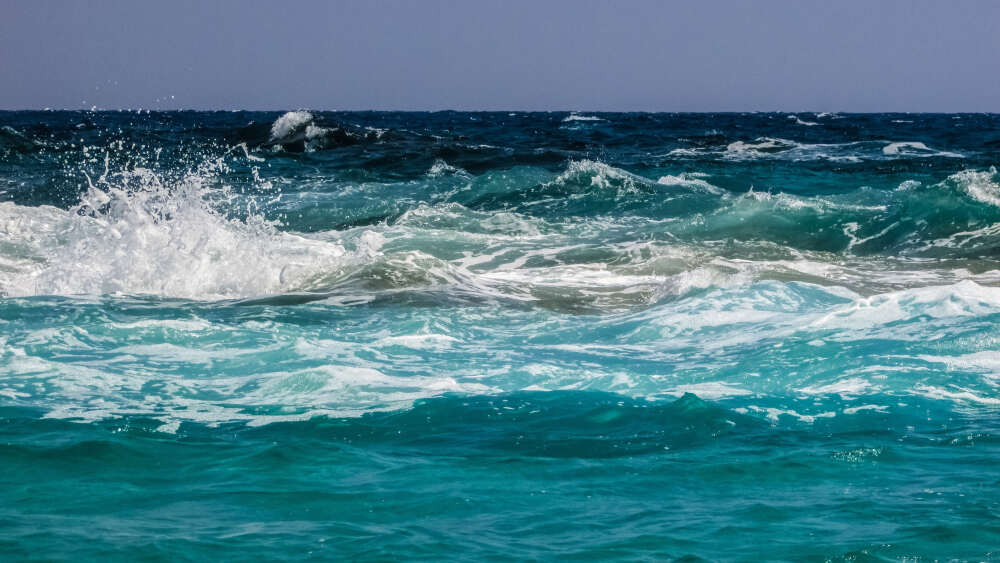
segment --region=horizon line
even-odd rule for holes
[[[72,108],[32,107],[10,108],[0,107],[0,112],[71,112],[94,113],[129,112],[165,113],[174,112],[226,112],[235,113],[242,112],[269,113],[301,111],[327,113],[492,113],[514,112],[523,113],[616,114],[766,114],[770,113],[783,114],[809,113],[818,115],[851,114],[857,115],[874,114],[929,114],[953,115],[957,114],[1000,115],[1000,110],[995,111],[913,110],[884,110],[868,111],[846,110],[814,110],[804,109],[788,110],[782,109],[760,110],[648,110],[566,109],[519,109],[513,108],[491,109],[456,109],[452,108],[430,109],[391,109],[377,108],[355,109],[280,108],[274,109],[246,108],[157,108],[135,107],[103,108],[98,107],[84,108]]]

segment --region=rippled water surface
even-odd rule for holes
[[[568,559],[807,560],[1000,560],[1000,130],[1000,115],[824,114],[297,113],[0,112],[0,558],[54,560]]]

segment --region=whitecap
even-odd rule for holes
[[[595,116],[585,115],[581,115],[574,113],[561,120],[564,122],[589,122],[606,121],[605,119]]]
[[[994,166],[985,171],[969,170],[964,170],[949,176],[948,180],[955,183],[966,193],[975,200],[995,206],[1000,207],[1000,183],[996,182],[997,170]]]
[[[276,226],[253,212],[244,220],[230,219],[215,209],[210,201],[227,195],[210,186],[221,164],[214,161],[174,182],[161,178],[150,170],[141,168],[105,174],[88,188],[79,205],[68,211],[43,207],[25,207],[6,202],[0,207],[0,293],[8,296],[138,294],[206,300],[263,296],[307,289],[312,279],[344,275],[376,254],[380,241],[368,236],[357,252],[348,252],[341,244],[277,230]]]
[[[987,315],[1000,311],[1000,288],[982,286],[971,280],[965,280],[952,285],[915,288],[885,293],[858,299],[819,318],[810,324],[810,328],[864,329],[923,316],[935,318]]]
[[[813,126],[820,125],[816,122],[804,121],[796,115],[788,115],[788,119],[793,120],[799,125],[808,126]]]
[[[313,121],[314,117],[312,113],[300,110],[287,112],[281,116],[272,123],[270,141],[279,141],[288,138],[296,132],[303,129]]]
[[[668,186],[678,186],[694,188],[706,191],[713,194],[722,194],[724,191],[703,179],[709,176],[703,173],[693,172],[688,173],[682,173],[678,175],[668,175],[662,176],[657,180],[657,184]]]
[[[601,162],[590,160],[581,160],[577,161],[571,161],[566,170],[551,182],[555,184],[565,184],[571,181],[589,177],[591,186],[601,189],[615,189],[619,196],[637,192],[640,186],[652,184],[651,180],[619,168],[614,167]]]
[[[442,159],[437,159],[430,168],[427,173],[427,177],[438,177],[451,174],[462,174],[467,175],[467,173],[462,169],[451,165]]]
[[[907,141],[903,142],[892,142],[883,147],[882,151],[885,156],[912,156],[935,157],[964,158],[964,155],[954,152],[938,151],[929,147],[922,142],[912,141]]]

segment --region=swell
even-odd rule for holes
[[[841,285],[898,278],[898,288],[929,280],[948,282],[994,270],[1000,214],[1000,189],[996,170],[964,170],[931,185],[907,181],[892,190],[861,190],[838,196],[808,196],[750,191],[738,195],[713,185],[705,173],[664,174],[657,181],[594,161],[571,162],[564,172],[525,189],[510,189],[546,176],[532,169],[476,177],[440,161],[427,172],[426,182],[440,190],[431,202],[396,200],[396,212],[334,225],[343,228],[309,234],[290,232],[280,219],[290,212],[274,213],[288,195],[258,176],[251,191],[235,189],[225,181],[232,157],[223,156],[183,173],[164,176],[151,168],[105,169],[96,177],[82,173],[89,185],[80,202],[68,210],[0,203],[0,292],[11,296],[127,293],[203,299],[244,298],[299,292],[336,293],[350,287],[363,291],[434,287],[491,296],[545,301],[544,293],[561,293],[585,307],[602,308],[601,293],[619,295],[621,305],[653,302],[667,295],[682,295],[689,289],[761,279],[797,280]],[[368,213],[382,206],[367,194],[375,186],[357,185],[350,196],[369,200]],[[423,184],[392,185],[403,193]]]
[[[470,190],[453,198],[473,210],[509,210],[547,219],[590,217],[642,217],[662,222],[662,235],[678,237],[689,241],[710,240],[767,241],[798,249],[852,254],[899,253],[914,255],[993,256],[997,241],[992,230],[1000,219],[1000,186],[995,168],[980,170],[965,169],[934,182],[903,181],[896,188],[879,190],[862,187],[843,194],[803,196],[792,193],[753,190],[737,193],[712,185],[710,175],[697,172],[665,174],[655,180],[595,161],[571,162],[564,172],[549,181],[512,190],[494,190],[489,178],[473,180]]]

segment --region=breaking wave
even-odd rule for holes
[[[321,241],[279,230],[275,223],[252,213],[241,219],[229,218],[218,206],[218,199],[233,199],[225,188],[210,187],[223,163],[211,161],[176,181],[166,181],[150,169],[138,168],[103,175],[91,183],[77,205],[66,211],[52,207],[27,207],[8,202],[0,203],[0,293],[10,296],[101,294],[125,293],[196,299],[242,298],[303,290],[313,278],[339,275],[376,254],[382,241],[373,233],[362,238],[357,251],[349,252],[339,243]]]

